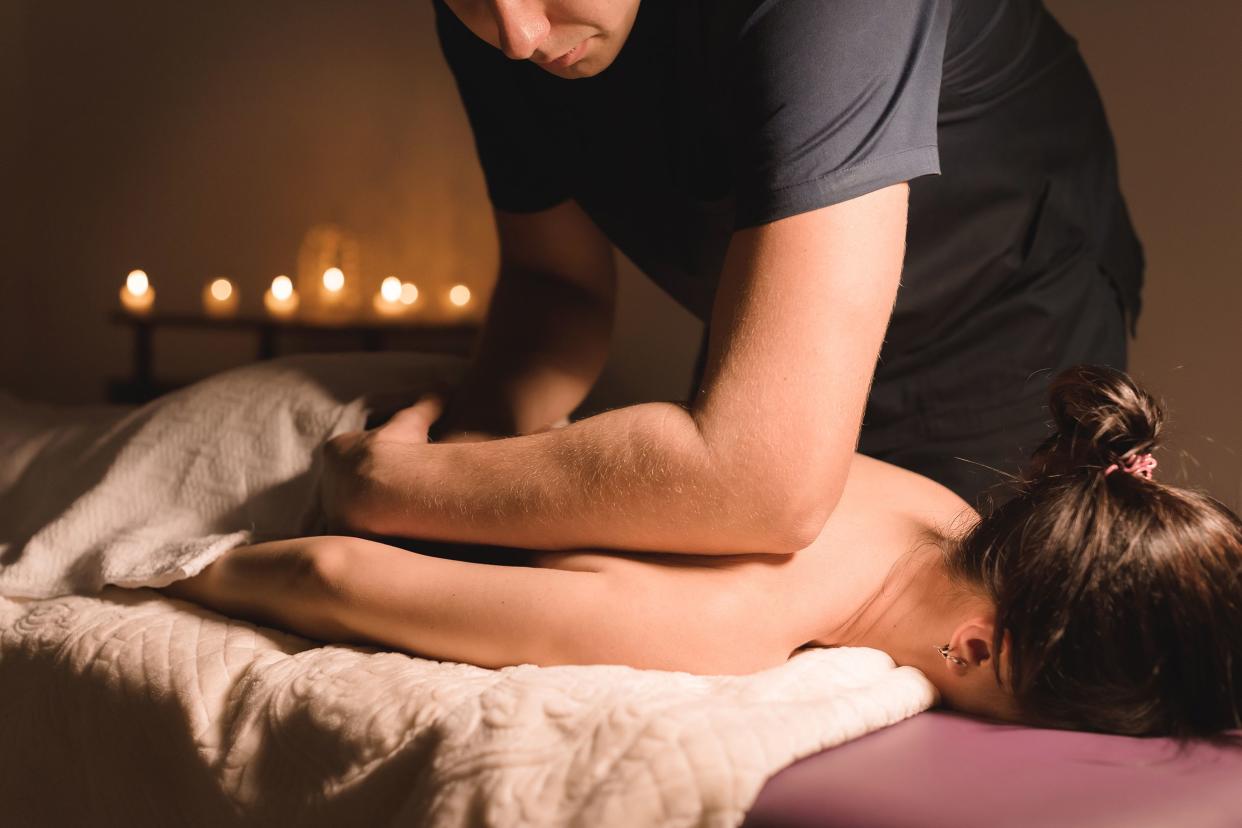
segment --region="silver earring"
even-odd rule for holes
[[[936,647],[937,652],[950,663],[959,666],[964,666],[968,663],[963,659],[951,654],[951,648],[949,644],[946,644],[941,646]]]

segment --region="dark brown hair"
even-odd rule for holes
[[[1183,738],[1208,737],[1242,725],[1242,521],[1225,506],[1203,493],[1152,480],[1109,467],[1156,449],[1164,420],[1162,406],[1123,373],[1107,368],[1082,366],[1064,372],[1051,384],[1050,407],[1056,431],[1036,452],[1012,499],[998,506],[950,550],[949,563],[954,575],[988,594],[997,606],[995,652],[1006,646],[1011,690],[1020,709],[1033,724],[1135,735],[1165,735]]]

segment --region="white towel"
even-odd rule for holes
[[[98,592],[106,583],[125,587],[160,586],[195,575],[227,550],[246,543],[315,533],[319,527],[318,482],[322,443],[336,434],[361,428],[376,399],[388,408],[455,378],[463,365],[459,359],[412,354],[310,355],[281,359],[223,373],[120,416],[113,412],[77,421],[46,407],[0,402],[0,595],[37,598]]]

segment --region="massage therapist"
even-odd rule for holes
[[[984,467],[1012,470],[1047,433],[1040,407],[1052,375],[1079,362],[1125,367],[1126,332],[1138,311],[1144,258],[1119,191],[1113,142],[1096,89],[1075,44],[1038,0],[556,0],[435,0],[439,36],[473,129],[500,238],[500,272],[477,358],[432,431],[437,442],[394,443],[359,434],[339,438],[329,450],[329,509],[357,531],[533,548],[609,548],[695,553],[792,552],[814,540],[838,499],[855,449],[930,476],[972,501],[993,479]],[[613,244],[708,327],[696,390],[688,405],[652,401],[564,424],[598,378],[608,351],[615,296]]]

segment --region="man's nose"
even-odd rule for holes
[[[550,26],[541,0],[496,0],[495,6],[500,48],[509,59],[521,60],[529,59],[549,33]]]

